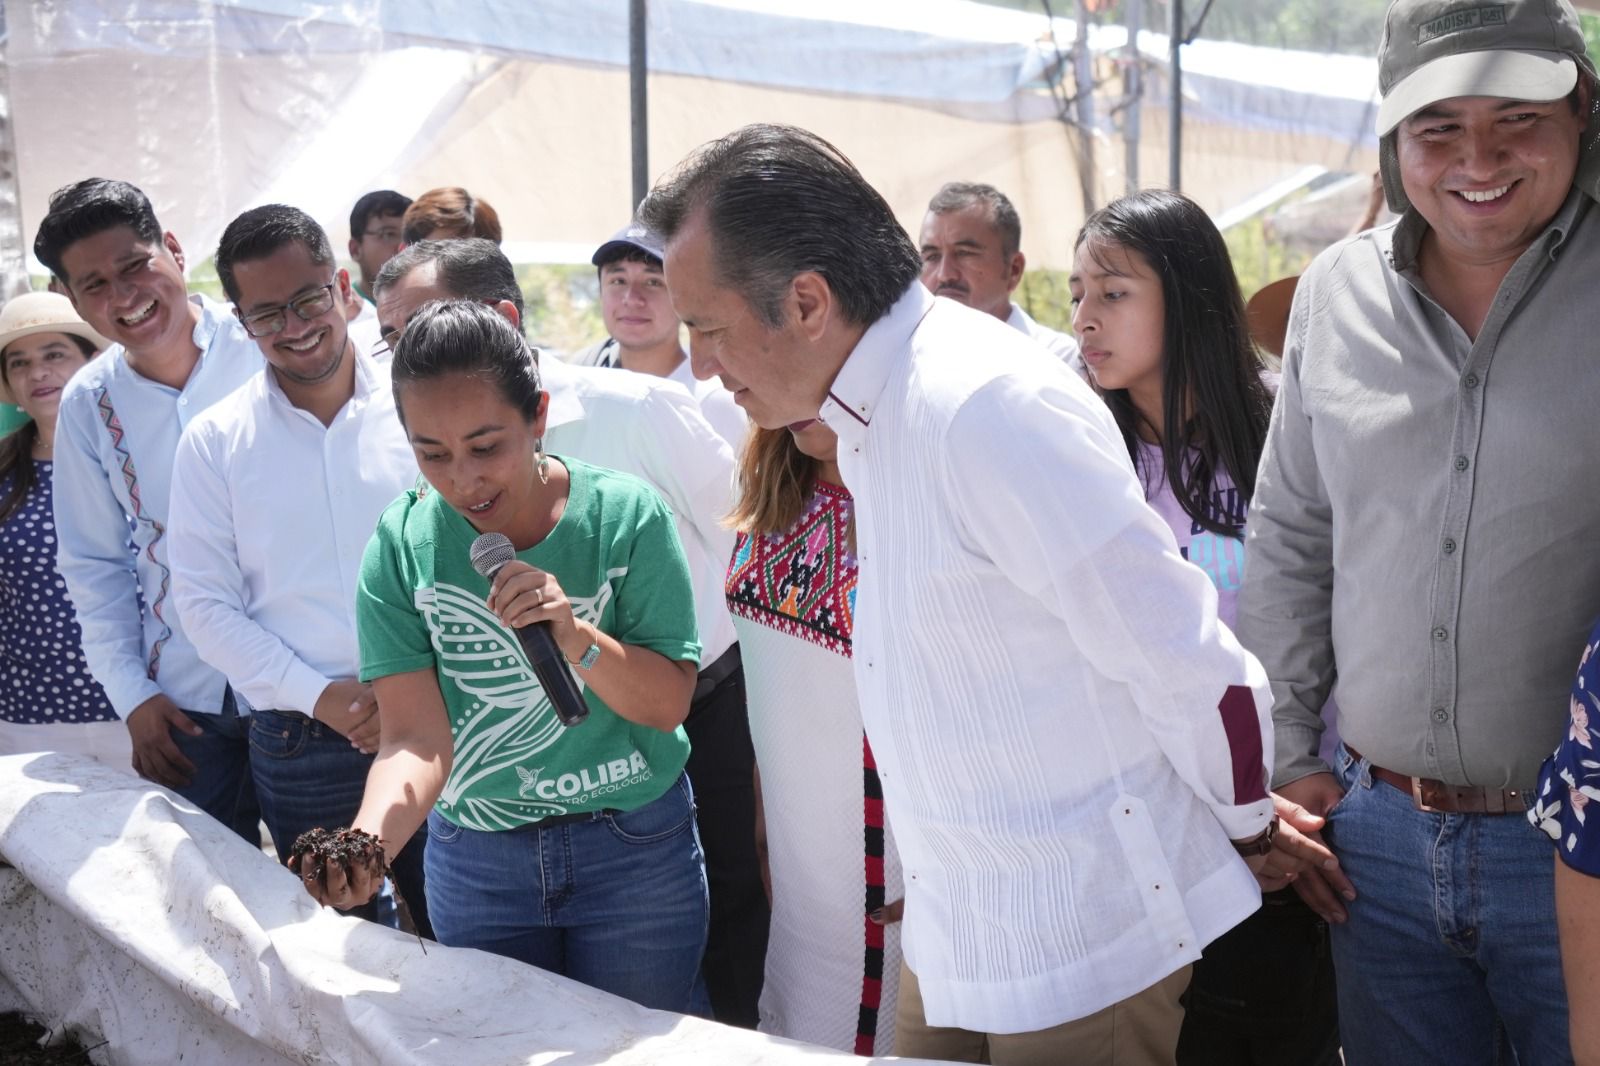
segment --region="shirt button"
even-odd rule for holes
[[[1443,642],[1448,639],[1449,633],[1445,627],[1439,626],[1432,629],[1432,636],[1435,641]]]
[[[1467,457],[1463,455],[1458,455],[1454,461],[1454,466],[1457,471],[1465,471],[1469,465],[1469,461]]]
[[[1474,373],[1468,373],[1463,380],[1465,387],[1469,389],[1473,389],[1477,387],[1479,383],[1479,377]]]
[[[188,402],[188,397],[181,397],[178,401],[180,406],[187,406]]]
[[[1435,722],[1444,723],[1448,721],[1450,717],[1449,711],[1446,708],[1440,707],[1434,709],[1432,716]]]
[[[1454,539],[1450,538],[1445,538],[1443,542],[1443,550],[1446,555],[1453,554],[1456,550],[1457,545]]]

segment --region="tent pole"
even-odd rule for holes
[[[647,82],[647,0],[629,0],[630,111],[631,121],[632,201],[630,211],[637,208],[649,191]]]
[[[1138,47],[1138,37],[1141,29],[1143,0],[1125,0],[1125,20],[1128,39],[1128,50],[1124,80],[1125,106],[1124,128],[1125,150],[1125,192],[1132,195],[1140,189],[1139,153],[1141,136],[1141,100],[1143,91],[1142,60]]]
[[[0,302],[27,291],[29,282],[20,203],[17,159],[7,64],[0,60]],[[0,57],[10,42],[4,31],[4,0],[0,0]]]
[[[1181,190],[1182,96],[1181,85],[1181,48],[1185,31],[1182,0],[1170,0],[1170,91],[1168,123],[1169,127],[1169,187],[1175,191]]]

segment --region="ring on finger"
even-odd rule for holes
[[[535,594],[536,598],[535,602],[537,606],[542,605],[543,599],[543,594],[542,590],[536,590]]]

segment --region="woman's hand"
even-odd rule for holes
[[[518,559],[507,563],[496,573],[487,602],[489,609],[507,625],[515,629],[540,622],[550,622],[552,637],[569,661],[581,657],[591,639],[581,631],[567,596],[554,576]]]
[[[369,902],[381,888],[388,866],[385,851],[378,837],[355,829],[335,830],[312,829],[296,840],[287,864],[290,870],[297,874],[308,893],[321,904],[344,911]]]

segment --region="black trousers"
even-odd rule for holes
[[[1184,998],[1186,1012],[1175,1059],[1180,1066],[1337,1066],[1340,1062],[1336,993],[1327,925],[1289,888],[1264,895],[1262,908],[1206,948]]]
[[[693,747],[686,767],[694,791],[699,832],[706,865],[710,899],[709,929],[702,970],[715,1021],[755,1029],[763,981],[770,913],[761,879],[755,837],[754,754],[748,724],[744,678],[736,645],[705,671],[684,727]]]

